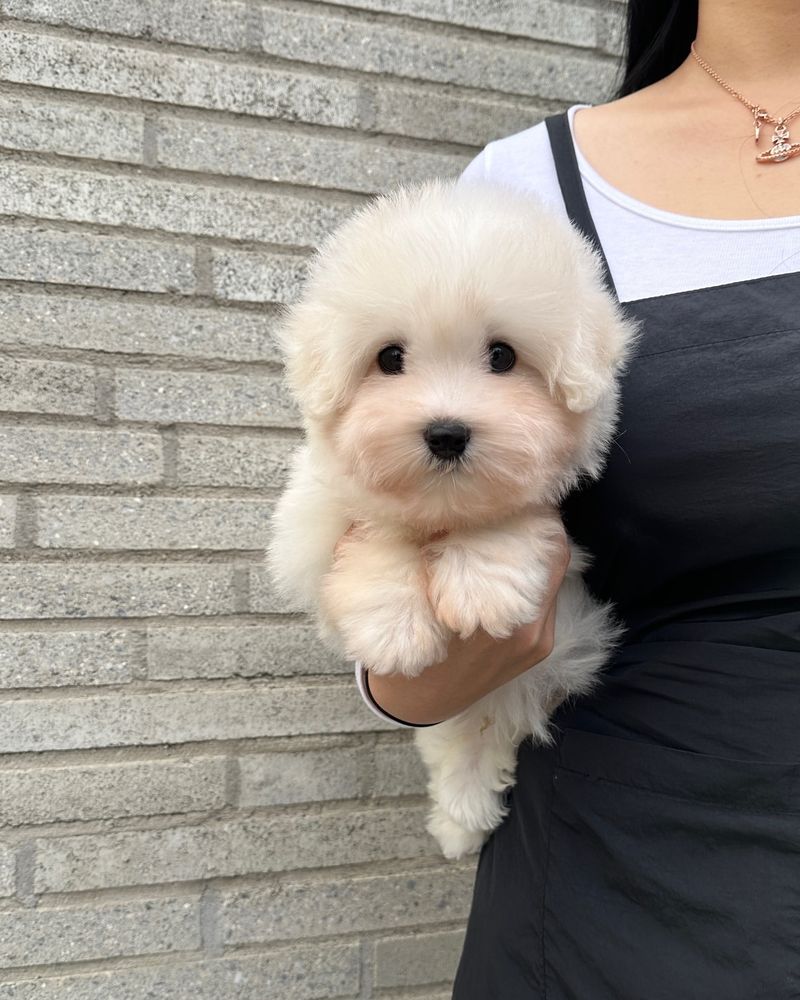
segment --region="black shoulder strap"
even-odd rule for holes
[[[566,111],[549,116],[545,119],[560,187],[568,215],[573,224],[590,239],[599,252],[604,268],[606,281],[612,293],[617,296],[616,288],[586,200]]]

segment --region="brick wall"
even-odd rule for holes
[[[196,0],[0,0],[0,865],[0,997],[16,1000],[229,1000],[311,1000],[324,997],[442,1000],[448,996],[472,884],[474,865],[444,863],[424,830],[424,781],[407,732],[382,725],[359,701],[348,664],[322,651],[308,624],[275,601],[263,565],[265,523],[298,436],[296,414],[283,389],[272,336],[277,305],[293,295],[311,246],[366,198],[399,180],[458,173],[481,146],[576,101],[604,101],[614,72],[616,6],[558,0],[351,0],[347,3]]]

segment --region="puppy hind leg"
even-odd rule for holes
[[[453,827],[444,822],[443,813],[462,831],[486,835],[498,826],[507,813],[501,793],[512,784],[516,761],[516,747],[502,718],[502,706],[497,699],[483,700],[455,718],[415,733],[417,745],[429,771],[429,791],[434,803],[430,829],[446,852],[458,841]],[[439,838],[444,834],[446,842]]]

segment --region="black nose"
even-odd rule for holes
[[[455,459],[462,455],[470,438],[470,430],[468,426],[458,421],[436,421],[429,424],[423,432],[425,440],[432,454],[441,459]]]

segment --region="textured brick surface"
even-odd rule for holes
[[[271,316],[234,309],[193,308],[127,298],[99,299],[60,294],[22,294],[0,290],[0,341],[35,348],[68,348],[136,355],[147,354],[194,358],[223,359],[233,361],[277,361],[277,356],[272,334],[274,322]]]
[[[69,156],[132,163],[141,163],[143,152],[144,117],[139,113],[89,107],[74,101],[57,101],[40,97],[33,99],[0,95],[0,133],[3,147],[34,152],[51,152]]]
[[[156,102],[221,110],[269,118],[351,128],[361,125],[359,83],[339,78],[333,80],[301,70],[269,69],[258,66],[218,61],[199,56],[156,52],[146,49],[103,41],[77,40],[6,29],[0,31],[0,47],[5,54],[0,79],[74,91],[137,98]]]
[[[155,372],[140,369],[118,373],[116,384],[116,403],[118,415],[123,418],[169,424],[177,422],[250,426],[299,426],[299,416],[279,375],[239,375],[161,371]]]
[[[177,478],[180,483],[191,485],[232,486],[251,488],[280,487],[285,484],[288,471],[290,454],[297,445],[297,439],[283,435],[279,436],[266,431],[256,436],[249,435],[229,436],[199,435],[183,432],[178,436]]]
[[[239,760],[240,782],[239,804],[245,807],[261,806],[355,798],[359,796],[363,783],[359,764],[364,755],[363,750],[354,746],[302,752],[280,752],[250,755]]]
[[[463,941],[463,930],[389,937],[377,941],[374,946],[375,962],[375,984],[381,988],[419,985],[450,982],[454,976]]]
[[[246,45],[247,6],[243,3],[218,0],[139,0],[132,4],[126,0],[106,0],[100,5],[78,0],[5,0],[5,11],[13,17],[129,36],[178,42],[212,48],[237,49]]]
[[[314,625],[298,622],[273,622],[266,624],[241,624],[198,627],[194,625],[186,627],[153,626],[149,628],[147,646],[148,674],[152,679],[165,680],[236,677],[281,676],[340,673],[352,675],[353,664],[339,658],[319,642]]]
[[[299,283],[303,280],[306,270],[306,261],[305,257],[230,250],[216,250],[213,255],[212,274],[214,294],[221,299],[251,302],[267,302],[286,303],[293,299]]]
[[[224,940],[233,945],[274,939],[278,940],[335,934],[342,923],[354,931],[370,932],[424,923],[436,923],[461,920],[466,916],[475,875],[470,867],[411,869],[402,874],[376,875],[296,881],[286,880],[268,887],[223,893],[221,909],[221,927]]]
[[[194,255],[190,250],[165,243],[115,236],[16,227],[0,229],[0,278],[24,281],[160,292],[188,293],[194,289]]]
[[[7,897],[12,895],[15,890],[15,856],[12,850],[5,844],[0,841],[0,897]]]
[[[426,86],[383,82],[364,86],[367,128],[376,132],[478,146],[505,135],[510,135],[536,124],[546,113],[539,99],[494,95],[488,91],[486,96],[471,93],[453,94]]]
[[[347,0],[342,6],[409,16],[439,22],[446,20],[453,24],[542,40],[556,41],[582,46],[594,46],[597,42],[596,20],[597,13],[593,7],[582,7],[570,2],[554,2],[539,0],[535,3],[498,3],[494,0],[450,0],[444,13],[441,0]]]
[[[90,366],[48,361],[33,361],[7,357],[0,360],[0,410],[40,413],[59,413],[73,415],[91,414],[95,408],[94,369]]]
[[[273,506],[271,502],[254,499],[192,499],[176,498],[59,496],[43,498],[37,502],[35,543],[41,547],[117,549],[123,544],[129,550],[166,549],[264,549],[268,535],[268,520]]]
[[[241,687],[207,687],[198,691],[92,694],[65,699],[59,697],[13,700],[3,705],[3,726],[0,730],[0,752],[30,751],[128,745],[139,745],[352,731],[357,732],[388,728],[386,723],[365,709],[352,684],[302,686],[298,683]]]
[[[0,619],[33,618],[131,617],[173,614],[194,614],[226,613],[237,610],[231,568],[216,564],[159,566],[147,564],[100,564],[83,567],[74,563],[67,565],[59,564],[0,565]]]
[[[0,824],[13,826],[134,816],[145,816],[222,809],[226,799],[226,765],[223,756],[212,757],[138,762],[0,770]]]
[[[559,100],[597,99],[606,91],[613,67],[581,53],[554,50],[550,47],[522,45],[503,41],[475,41],[429,29],[399,27],[351,16],[332,16],[314,11],[270,7],[263,10],[260,43],[263,51],[303,61],[373,73],[470,86],[479,78],[482,87],[501,93],[524,94]]]
[[[370,862],[387,859],[417,858],[434,854],[435,844],[424,829],[424,813],[422,806],[372,809],[350,809],[305,815],[292,813],[152,831],[41,838],[36,841],[35,887],[38,892],[65,892],[80,889],[96,889],[140,883],[189,881],[206,878]]]
[[[329,0],[103,0],[0,0],[0,901],[0,1000],[378,1000],[448,1000],[472,888],[475,860],[447,864],[426,829],[426,775],[411,735],[372,714],[357,695],[352,664],[322,645],[312,618],[275,594],[264,558],[270,515],[301,437],[297,412],[284,386],[275,332],[285,308],[297,298],[315,245],[376,193],[431,176],[455,177],[486,142],[529,128],[571,102],[605,101],[619,46],[624,4],[582,0]]]
[[[115,175],[107,176],[76,170],[62,170],[0,163],[0,213],[108,225],[128,225],[144,229],[290,244],[313,245],[349,213],[348,205],[316,199],[235,190],[219,187]]]
[[[0,1000],[110,1000],[141,1000],[152,997],[161,1000],[245,1000],[263,1000],[274,997],[295,1000],[322,1000],[329,997],[357,997],[359,978],[359,949],[357,944],[332,942],[271,950],[268,954],[241,958],[142,967],[40,979],[23,979],[13,984],[0,984]]]
[[[28,688],[123,684],[132,679],[137,662],[140,658],[136,633],[117,629],[87,631],[17,631],[0,633],[0,688]]]
[[[104,483],[147,484],[159,481],[163,475],[162,443],[157,434],[144,432],[87,430],[47,427],[0,426],[0,481],[16,483]]]
[[[471,157],[421,149],[407,149],[375,142],[366,143],[352,139],[338,139],[328,135],[312,136],[287,130],[269,130],[263,126],[255,127],[237,126],[179,118],[164,118],[159,121],[158,142],[158,160],[165,166],[319,187],[342,189],[362,193],[373,193],[390,188],[400,177],[408,181],[426,178],[433,175],[456,176]]]
[[[16,518],[16,499],[12,496],[6,496],[0,495],[0,548],[8,548],[14,546]]]
[[[374,749],[372,780],[372,790],[374,795],[405,795],[426,794],[427,775],[420,756],[410,737],[401,742],[378,746]]]
[[[0,968],[50,964],[116,956],[149,954],[196,949],[200,946],[199,906],[196,900],[178,898],[103,905],[90,908],[76,907],[43,907],[33,911],[0,913]]]

